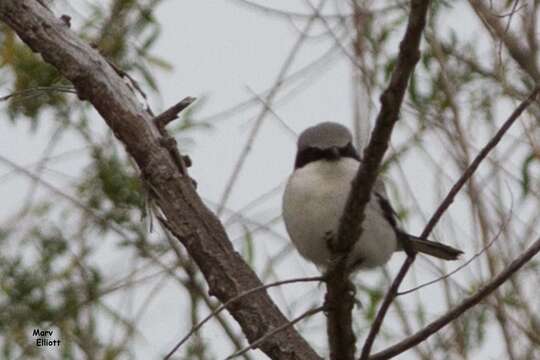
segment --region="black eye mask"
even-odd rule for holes
[[[338,153],[336,157],[336,151],[332,148],[322,149],[315,147],[308,147],[297,153],[295,164],[295,169],[299,169],[308,164],[315,161],[322,160],[334,161],[339,159],[347,157],[355,159],[360,161],[359,156],[354,147],[350,142],[345,146],[338,149]]]

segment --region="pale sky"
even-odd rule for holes
[[[162,34],[154,52],[175,66],[173,72],[156,72],[162,99],[151,99],[153,111],[163,110],[188,95],[204,98],[203,110],[199,113],[202,118],[237,104],[252,96],[252,91],[259,92],[272,86],[283,63],[305,23],[300,21],[294,24],[250,10],[233,0],[167,1],[157,9],[155,16],[162,25]],[[335,121],[351,125],[351,62],[338,51],[327,63],[311,74],[299,91],[293,91],[303,81],[297,82],[278,95],[278,105],[272,109],[294,132],[299,133],[305,128],[321,121]],[[233,167],[253,125],[254,118],[262,108],[258,105],[226,119],[213,121],[212,129],[192,133],[193,143],[181,147],[194,160],[190,175],[197,180],[199,193],[211,207],[220,199]],[[292,169],[296,140],[273,115],[269,114],[265,119],[227,206],[238,211],[252,200],[283,183]],[[182,306],[180,293],[177,286],[171,283],[149,306],[138,327],[141,336],[136,343],[137,358],[157,358],[167,352],[188,330],[181,322],[188,321],[187,308]],[[38,160],[50,137],[52,126],[43,125],[35,135],[29,135],[26,124],[14,126],[0,121],[0,150],[3,155],[20,165],[31,164]],[[406,156],[401,163],[420,207],[428,217],[436,205],[431,197],[433,192],[422,193],[423,186],[435,186],[433,178],[425,175],[428,169],[413,156]],[[295,316],[315,304],[315,299],[304,296],[313,288],[322,303],[323,292],[319,286],[311,284],[294,285],[270,292],[288,316],[286,303],[293,305]],[[28,182],[17,175],[0,184],[0,196],[5,204],[0,209],[0,223],[5,222],[24,197]],[[317,269],[293,252],[275,270],[281,279],[318,274]],[[310,41],[304,44],[292,66],[292,72],[317,59],[333,45],[331,39]],[[256,271],[262,271],[266,258],[284,248],[287,242],[272,237],[256,235]],[[449,13],[445,26],[454,28],[465,37],[471,35],[477,23],[462,4]],[[267,201],[248,213],[262,222],[280,215],[281,188]],[[317,321],[308,322],[309,331],[303,332],[310,343],[320,352],[326,337],[321,315],[316,315]],[[205,325],[202,332],[206,340],[219,344],[211,348],[223,348],[223,358],[232,352],[228,342],[221,339],[221,330],[215,325]],[[84,166],[84,157],[74,157],[54,164],[53,168],[65,174],[76,176]],[[98,262],[120,272],[124,265],[113,248],[103,248]],[[303,1],[282,1],[265,1],[273,7],[309,12]],[[417,261],[415,275],[420,279],[431,280],[435,273],[424,261]],[[397,126],[392,143],[397,144],[411,134],[406,126]],[[64,138],[56,153],[78,148],[77,139]],[[409,231],[418,233],[424,223],[421,216],[416,216],[407,225]],[[404,255],[395,255],[388,267],[393,274],[401,263]],[[47,172],[44,180],[57,184],[68,179]],[[416,295],[437,298],[440,294],[432,288],[425,288]],[[433,318],[443,310],[437,300],[427,314]],[[144,297],[153,284],[140,288],[135,304]],[[111,296],[105,300],[115,307],[121,302],[120,296]],[[103,121],[96,115],[96,132],[104,131]],[[230,228],[231,239],[241,235],[241,228]],[[452,210],[455,216],[464,205],[458,199]],[[497,354],[500,350],[496,345],[482,354]],[[372,272],[361,273],[362,280],[369,283]],[[414,352],[408,352],[399,359],[414,359]],[[324,30],[319,24],[313,30],[314,35]],[[275,229],[286,236],[283,226],[279,224]],[[77,16],[73,16],[73,28],[79,27]],[[381,349],[384,341],[378,341],[375,349]],[[2,166],[0,177],[8,170]],[[241,249],[241,240],[234,244]],[[434,148],[433,155],[441,153]],[[405,202],[410,203],[410,198],[404,197]]]

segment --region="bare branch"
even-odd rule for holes
[[[513,275],[537,254],[540,252],[540,238],[538,238],[529,248],[513,261],[500,273],[476,293],[462,301],[459,305],[425,327],[413,335],[394,345],[384,350],[369,357],[370,360],[382,360],[389,359],[407,350],[423,341],[432,335],[452,321],[462,315],[463,313],[483,300]]]
[[[181,112],[190,105],[197,99],[193,97],[186,97],[179,102],[168,109],[159,115],[154,118],[155,125],[159,128],[165,128],[169,123],[177,118],[179,113]]]
[[[465,184],[472,176],[480,164],[486,157],[490,151],[494,149],[508,130],[514,123],[528,106],[536,99],[540,91],[540,87],[537,87],[512,113],[490,141],[484,146],[480,152],[451,189],[424,229],[420,237],[427,237],[431,232],[449,206],[451,205],[454,199],[457,194]]]
[[[181,241],[205,277],[212,295],[224,302],[247,290],[261,286],[260,280],[234,249],[218,219],[206,207],[194,190],[188,177],[181,174],[170,154],[160,143],[161,136],[150,115],[141,105],[134,94],[103,57],[94,49],[76,36],[60,19],[33,0],[2,0],[0,4],[0,19],[13,29],[26,44],[36,52],[40,53],[47,62],[54,66],[73,83],[80,97],[90,101],[135,161],[155,194],[155,200],[164,215],[173,235]],[[258,292],[246,299],[242,299],[229,311],[240,325],[249,341],[254,341],[264,334],[289,322],[265,292]],[[259,344],[259,348],[271,358],[290,359],[319,359],[318,355],[293,328],[290,327]]]
[[[239,300],[244,298],[254,293],[273,287],[288,284],[300,282],[321,281],[325,279],[322,277],[312,277],[310,278],[300,278],[280,281],[269,284],[263,285],[246,291],[232,298],[214,310],[206,317],[189,331],[174,347],[165,357],[164,360],[168,359],[194,334],[206,323],[221,312],[231,305]],[[242,355],[238,354],[237,356]]]
[[[60,92],[65,93],[76,94],[75,88],[68,86],[39,86],[14,92],[4,96],[0,97],[0,103],[14,97],[21,97],[25,98],[28,97],[32,97],[38,95],[46,94],[50,92]]]
[[[320,11],[327,0],[320,0],[315,13],[306,24],[305,27],[290,51],[281,68],[275,80],[274,85],[267,95],[266,100],[256,119],[247,141],[239,157],[231,175],[227,182],[218,207],[217,211],[218,217],[222,213],[243,166],[251,149],[265,117],[272,105],[274,99],[282,85],[286,75],[303,44],[309,31],[317,18],[318,11]]]
[[[348,200],[345,212],[340,224],[337,250],[341,252],[348,250],[361,234],[361,226],[364,216],[364,209],[369,200],[372,188],[375,182],[380,164],[388,146],[393,128],[399,117],[399,112],[409,78],[420,56],[419,49],[420,39],[425,23],[429,1],[425,0],[413,0],[406,32],[400,44],[400,50],[395,68],[392,74],[390,84],[381,96],[381,109],[377,117],[374,129],[368,145],[364,151],[363,160],[357,175],[353,181],[353,185]]]
[[[491,140],[487,143],[451,189],[424,229],[420,237],[427,238],[444,213],[452,203],[457,194],[465,184],[472,176],[480,164],[486,157],[491,150],[498,144],[506,132],[522,113],[535,99],[540,91],[540,88],[536,88],[527,99],[524,100],[514,111]],[[414,261],[414,257],[408,256],[385,296],[377,315],[366,340],[362,353],[362,359],[368,359],[369,352],[389,307],[393,300],[397,295],[399,287],[410,267]]]
[[[520,39],[506,29],[500,18],[493,14],[486,6],[482,0],[469,0],[470,4],[477,13],[486,26],[494,32],[497,38],[501,40],[507,48],[512,57],[521,67],[527,74],[533,78],[535,82],[540,81],[540,72],[535,61],[536,57],[531,55],[530,51],[521,43]]]
[[[274,8],[270,7],[247,0],[234,0],[241,5],[251,9],[265,13],[266,15],[277,16],[288,19],[310,19],[313,14],[296,12]],[[347,14],[325,14],[324,17],[327,18],[339,19],[340,20],[345,19],[351,16]]]
[[[225,360],[229,360],[235,358],[244,354],[248,351],[255,348],[259,344],[265,341],[269,338],[289,327],[291,327],[298,322],[308,317],[318,313],[324,310],[324,306],[319,306],[321,307],[314,308],[305,312],[304,313],[288,323],[283,325],[279,327],[266,334],[259,339],[255,341],[249,346],[240,351],[237,352],[227,357]]]
[[[354,358],[355,348],[355,338],[352,329],[352,310],[354,302],[353,296],[349,293],[348,278],[345,258],[350,249],[361,235],[365,206],[369,202],[371,191],[375,182],[381,162],[388,146],[393,128],[398,119],[401,105],[410,76],[420,57],[419,49],[421,36],[425,26],[429,0],[412,0],[406,32],[401,42],[397,62],[388,86],[381,96],[381,108],[376,120],[375,126],[368,145],[364,151],[363,161],[353,182],[344,213],[340,222],[337,241],[334,251],[338,257],[342,257],[335,267],[328,272],[328,288],[326,300],[329,305],[328,330],[331,358],[345,360]]]
[[[453,270],[435,279],[406,290],[398,292],[395,296],[400,296],[408,294],[448,278],[461,270],[469,265],[473,261],[479,257],[489,249],[499,238],[510,221],[512,212],[510,211],[507,218],[496,235],[484,246],[475,254],[469,259],[459,266]]]

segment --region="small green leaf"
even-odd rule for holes
[[[244,233],[244,243],[242,249],[242,255],[248,264],[252,265],[254,260],[254,254],[253,237],[251,232],[247,226],[243,225]]]
[[[530,168],[534,160],[538,160],[533,152],[526,157],[526,158],[523,162],[521,167],[522,179],[521,183],[522,187],[522,196],[523,198],[527,196],[529,194],[530,190]]]

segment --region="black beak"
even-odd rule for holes
[[[340,157],[341,156],[339,148],[334,146],[334,147],[329,148],[325,151],[327,154],[327,160],[338,160]]]

